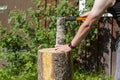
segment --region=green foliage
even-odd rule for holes
[[[37,80],[37,54],[36,54],[38,49],[43,48],[54,47],[55,43],[56,27],[56,23],[57,17],[62,16],[78,16],[79,14],[78,7],[73,6],[68,0],[62,0],[59,2],[61,3],[56,6],[54,0],[52,4],[47,4],[45,10],[45,7],[41,7],[41,6],[45,6],[45,2],[41,2],[41,0],[33,0],[31,1],[35,2],[38,9],[34,10],[31,8],[26,11],[15,9],[11,11],[10,12],[9,18],[8,20],[10,29],[9,31],[4,27],[1,24],[0,27],[0,52],[3,52],[0,54],[0,58],[2,58],[6,60],[7,64],[2,68],[0,68],[0,80]],[[65,23],[66,27],[66,43],[68,43],[71,41],[75,34],[78,29],[79,25],[83,22],[79,22],[76,21],[72,22],[67,22]],[[93,76],[84,74],[79,74],[79,72],[75,71],[74,76],[74,80],[78,80],[82,79],[87,80],[97,80],[95,79],[101,80],[102,78],[97,75]],[[44,28],[42,24],[44,19],[48,20],[49,22],[47,29]],[[93,29],[90,34],[96,34],[96,29]],[[77,49],[73,50],[75,51],[74,57],[77,56]],[[95,35],[93,35],[90,39],[93,40],[95,39]],[[88,45],[89,47],[89,38],[88,40]]]
[[[9,31],[4,27],[1,24],[0,31],[0,37],[1,41],[0,42],[0,51],[4,53],[2,54],[0,54],[2,58],[4,58],[8,64],[4,66],[5,67],[0,69],[0,80],[36,80],[37,78],[37,50],[40,48],[50,47],[54,47],[55,43],[56,27],[55,29],[56,23],[56,21],[58,14],[62,16],[75,15],[76,13],[72,12],[76,10],[74,7],[65,1],[62,2],[62,1],[61,0],[62,6],[60,6],[61,4],[59,4],[59,8],[57,7],[53,7],[54,9],[52,13],[49,11],[51,11],[49,7],[50,5],[49,3],[49,5],[46,9],[47,12],[43,12],[44,8],[40,7],[36,10],[34,10],[31,8],[26,11],[15,9],[11,11],[10,12],[8,21],[10,29]],[[39,24],[41,24],[43,19],[39,18],[39,14],[40,14],[46,17],[44,18],[51,21],[49,25],[49,29],[45,29],[44,27],[40,27]],[[65,5],[66,4],[66,7],[62,10],[61,8],[61,13],[58,12],[58,8],[59,9]],[[68,9],[67,13],[66,10],[66,9]],[[70,22],[67,23],[70,25]],[[69,10],[72,9],[72,11]],[[76,21],[75,24],[77,24]],[[71,28],[72,30],[72,25]],[[6,52],[8,53],[5,53]]]
[[[86,7],[87,11],[91,10],[91,9],[93,6],[95,0],[86,0]]]
[[[37,56],[28,52],[24,52],[24,53],[19,52],[13,53],[14,52],[10,53],[1,53],[0,55],[0,59],[2,59],[6,60],[5,66],[2,68],[0,68],[0,80],[37,80],[37,64],[35,64],[37,60],[36,61],[37,57]]]
[[[72,80],[114,80],[112,78],[101,74],[102,73],[94,73],[80,72],[76,71],[74,74],[74,79]]]
[[[30,51],[34,50],[34,51],[38,49],[36,48],[42,45],[44,47],[53,47],[54,44],[55,46],[55,29],[51,29],[50,31],[50,29],[46,30],[46,29],[42,27],[42,28],[38,26],[37,17],[39,16],[34,16],[37,14],[34,10],[30,9],[28,11],[24,12],[25,11],[15,10],[11,11],[9,20],[8,20],[10,24],[11,29],[8,31],[3,28],[5,27],[1,27],[1,29],[3,29],[1,33],[0,32],[1,36],[1,40],[0,45],[3,49],[7,49],[9,51],[14,51],[12,52],[21,51]]]

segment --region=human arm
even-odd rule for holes
[[[72,45],[75,46],[85,38],[91,29],[93,24],[96,22],[105,11],[106,9],[112,5],[112,1],[110,0],[95,0],[92,10],[90,11],[88,16],[87,17],[87,18],[84,22],[79,28],[78,32],[77,33],[71,42]]]
[[[74,46],[75,46],[85,38],[91,29],[93,24],[95,23],[95,20],[96,22],[105,11],[108,7],[112,6],[112,0],[95,0],[92,10],[88,13],[90,14],[87,14],[87,18],[79,28],[79,29],[75,36],[71,42],[71,45]],[[69,49],[71,48],[67,45],[58,45],[58,47],[57,45],[55,49],[60,52],[61,51],[67,52],[73,49]]]

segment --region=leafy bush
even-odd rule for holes
[[[55,5],[55,4],[54,0],[52,4],[47,4],[46,7],[46,12],[44,8],[39,6],[44,6],[44,2],[41,2],[41,0],[33,0],[31,1],[38,3],[35,5],[39,8],[36,10],[34,10],[31,8],[26,11],[15,9],[11,11],[10,12],[10,17],[8,20],[8,21],[10,25],[10,29],[9,31],[4,27],[0,25],[0,52],[2,52],[0,55],[0,57],[5,59],[7,63],[4,68],[0,68],[0,80],[37,80],[37,54],[36,54],[38,49],[43,48],[50,47],[54,47],[55,43],[56,27],[55,28],[56,24],[57,17],[62,16],[78,16],[79,12],[78,9],[79,8],[74,6],[67,0],[61,0],[57,7],[51,5]],[[78,26],[83,22],[79,22],[76,21],[72,22],[67,22],[65,23],[66,27],[66,43],[70,42],[73,37],[75,34],[78,28]],[[98,79],[98,80],[102,79],[101,76],[94,79],[93,78],[90,74],[90,76],[83,74],[81,74],[75,70],[74,77],[75,80],[84,79],[88,80],[86,79],[93,80]],[[42,24],[43,24],[43,19],[49,21],[48,27],[45,29]],[[79,54],[77,54],[77,49],[73,50],[75,51],[74,57],[75,57]],[[90,33],[96,33],[95,29]],[[90,39],[94,39],[95,36],[94,36]],[[89,42],[88,40],[88,44],[89,46]],[[74,68],[77,69],[77,67]]]
[[[36,62],[37,56],[28,52],[24,52],[24,53],[19,52],[13,53],[14,52],[10,53],[2,53],[0,54],[0,58],[6,60],[5,62],[6,62],[4,67],[2,68],[0,68],[0,80],[37,80],[37,66]]]
[[[31,8],[26,11],[24,11],[16,9],[12,10],[9,15],[11,17],[8,19],[10,30],[8,31],[5,27],[1,26],[0,29],[0,39],[1,39],[0,43],[1,57],[5,59],[7,63],[4,67],[0,69],[0,79],[3,80],[36,80],[37,78],[37,50],[40,48],[50,47],[54,47],[55,43],[56,25],[56,21],[58,10],[59,9],[63,7],[64,5],[65,7],[63,10],[61,9],[61,13],[59,15],[65,14],[67,17],[69,13],[71,15],[72,13],[75,15],[72,11],[70,13],[70,9],[74,10],[74,7],[65,1],[61,1],[61,4],[57,5],[59,6],[59,8],[54,7],[55,9],[55,13],[53,14],[48,13],[50,12],[42,12],[43,9],[39,8],[36,10],[34,10]],[[45,29],[44,27],[40,27],[39,24],[41,24],[42,19],[38,18],[39,16],[39,14],[43,14],[45,17],[46,15],[45,19],[51,19],[51,23],[49,25],[49,29]],[[69,9],[66,13],[66,8],[67,10],[69,7]],[[67,23],[70,24],[70,23],[71,22]],[[76,21],[75,24],[77,24]],[[49,11],[51,10],[46,10]],[[46,17],[49,16],[51,17]],[[71,28],[72,30],[72,25]],[[66,6],[65,5],[66,3]],[[73,7],[70,7],[71,6]],[[51,15],[48,15],[49,14]]]
[[[114,80],[112,78],[104,75],[100,73],[93,73],[81,72],[81,73],[77,71],[74,73],[74,79],[72,80]]]
[[[1,29],[5,29],[0,33],[1,35],[1,40],[0,45],[3,49],[7,49],[7,51],[15,52],[20,51],[34,51],[32,50],[36,51],[39,46],[46,47],[50,47],[54,45],[55,41],[55,29],[53,29],[49,30],[51,29],[46,30],[43,26],[42,28],[38,26],[38,22],[35,23],[36,19],[37,21],[37,16],[34,15],[37,13],[33,12],[35,10],[30,9],[26,12],[18,10],[15,10],[11,11],[10,15],[9,22],[11,26],[11,29],[8,31],[1,26]],[[28,16],[30,18],[28,19],[27,19]],[[28,20],[30,19],[31,17],[31,20]],[[32,12],[34,13],[31,13]]]

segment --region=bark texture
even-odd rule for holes
[[[58,17],[57,20],[57,26],[56,39],[56,44],[64,44],[65,40],[65,25],[64,27],[65,18],[63,17]]]
[[[72,70],[73,66],[72,61],[72,57],[71,53],[58,53],[53,49],[55,48],[45,48],[47,49],[42,49],[38,51],[38,80],[73,80],[73,70],[72,72],[73,68]]]

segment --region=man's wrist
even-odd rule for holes
[[[72,45],[71,42],[67,45],[72,49],[76,48],[75,47],[75,46]]]

